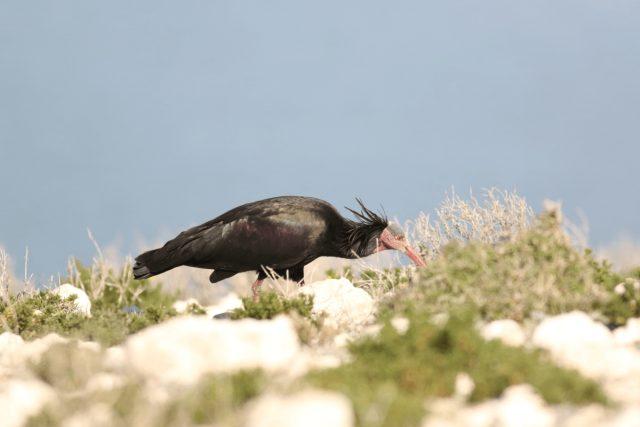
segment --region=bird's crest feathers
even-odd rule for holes
[[[360,207],[360,211],[346,207],[355,217],[358,221],[347,221],[347,228],[345,231],[345,245],[344,250],[349,253],[353,251],[360,256],[365,256],[364,252],[372,237],[377,237],[388,225],[388,219],[384,213],[380,214],[373,211],[365,206],[361,199],[356,198],[356,201]]]

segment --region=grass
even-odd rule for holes
[[[302,385],[337,390],[351,398],[359,426],[419,426],[425,414],[425,399],[455,395],[455,377],[463,373],[473,378],[474,386],[468,400],[475,402],[497,397],[510,385],[529,383],[549,404],[609,403],[599,386],[574,371],[556,366],[544,351],[504,346],[500,341],[485,341],[476,330],[477,321],[510,318],[520,322],[535,322],[543,314],[551,315],[574,310],[583,310],[612,327],[624,324],[629,318],[640,317],[640,268],[621,274],[574,242],[558,209],[552,207],[536,217],[523,199],[512,193],[489,190],[483,198],[466,201],[452,194],[436,212],[435,222],[423,215],[409,227],[409,236],[429,261],[425,268],[401,267],[378,270],[328,272],[328,277],[345,277],[372,294],[379,303],[377,321],[384,325],[378,335],[361,337],[348,346],[348,362],[335,368],[313,371],[299,381]],[[109,425],[181,426],[186,425],[240,425],[242,406],[274,383],[283,384],[261,372],[242,372],[231,375],[206,375],[196,385],[167,389],[120,371],[122,383],[111,390],[91,390],[87,388],[94,375],[108,371],[103,362],[104,350],[90,349],[73,341],[51,347],[40,361],[30,366],[31,374],[55,388],[59,400],[31,420],[30,425],[61,425],[70,417],[101,406],[111,415]],[[6,259],[0,251],[0,325],[30,340],[54,331],[64,336],[111,345],[120,343],[129,335],[177,314],[171,307],[178,296],[146,281],[133,281],[129,263],[120,268],[108,267],[100,254],[89,267],[72,260],[66,281],[86,291],[92,302],[92,317],[86,318],[74,312],[73,302],[44,291],[16,294],[9,291]],[[270,319],[283,313],[291,316],[303,344],[320,353],[333,344],[333,337],[342,331],[329,329],[312,311],[313,297],[283,290],[263,293],[258,301],[245,297],[242,307],[232,312],[231,319]],[[389,319],[399,316],[409,318],[409,330],[398,332]],[[195,305],[189,314],[203,314],[203,310]],[[165,398],[158,400],[153,393],[166,393]],[[284,389],[296,384],[286,383]]]
[[[276,292],[263,292],[258,300],[256,301],[249,297],[242,299],[243,307],[235,309],[231,314],[231,318],[235,320],[246,318],[263,319],[271,319],[279,314],[296,313],[301,317],[310,319],[312,318],[313,296],[302,294],[288,298]]]
[[[425,312],[412,310],[406,313],[410,321],[409,329],[401,334],[387,321],[378,336],[365,338],[349,346],[352,361],[339,367],[310,374],[308,380],[312,385],[336,390],[346,394],[353,402],[359,426],[417,426],[424,415],[424,399],[432,397],[453,396],[455,379],[459,373],[466,373],[473,379],[475,386],[470,397],[471,401],[478,401],[499,396],[510,385],[529,383],[549,403],[575,403],[606,402],[606,398],[596,383],[582,377],[575,371],[559,368],[542,352],[506,346],[496,340],[486,342],[474,328],[474,310],[455,312],[443,326],[432,324]]]
[[[134,281],[130,274],[130,265],[126,265],[120,270],[93,266],[89,269],[77,261],[73,261],[73,274],[68,281],[85,290],[91,298],[92,308],[92,316],[87,318],[73,311],[73,299],[63,300],[58,296],[45,290],[28,292],[16,295],[10,295],[0,303],[0,324],[4,329],[20,335],[25,339],[30,340],[52,332],[67,337],[96,341],[106,346],[114,345],[121,342],[129,335],[149,326],[165,320],[177,314],[171,306],[177,296],[163,292],[162,285],[152,285],[147,281]]]
[[[529,227],[534,219],[534,212],[523,197],[514,192],[505,191],[494,188],[490,188],[482,192],[481,197],[477,198],[471,193],[466,201],[452,191],[445,198],[435,212],[435,221],[428,215],[420,213],[417,219],[409,224],[409,235],[427,260],[434,259],[449,242],[476,242],[493,244],[513,239]]]
[[[424,268],[407,280],[406,276],[398,275],[394,285],[400,288],[387,302],[387,308],[393,310],[401,309],[408,303],[417,304],[429,315],[447,313],[459,306],[470,305],[476,307],[482,318],[488,320],[508,318],[521,321],[543,314],[555,314],[576,310],[582,310],[593,314],[611,326],[624,324],[628,318],[640,315],[640,293],[631,287],[623,294],[615,293],[614,288],[625,279],[613,271],[608,263],[597,261],[589,250],[580,250],[575,247],[562,227],[558,217],[552,212],[547,212],[532,221],[532,226],[507,240],[491,243],[479,241],[462,242],[454,240],[439,250],[439,254]]]

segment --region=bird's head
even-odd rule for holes
[[[366,207],[361,200],[356,199],[362,210],[358,211],[348,208],[347,209],[354,214],[358,221],[350,221],[347,233],[347,244],[348,250],[354,253],[358,256],[366,256],[386,250],[398,250],[406,254],[417,266],[421,267],[426,265],[426,263],[416,250],[409,244],[403,231],[397,224],[389,223],[388,219],[383,215],[377,214]]]
[[[398,250],[406,254],[411,260],[415,264],[420,267],[426,266],[426,263],[416,250],[409,244],[404,233],[400,227],[395,224],[390,223],[382,232],[377,240],[377,246],[374,252],[378,252],[386,250]]]

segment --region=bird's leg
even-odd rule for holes
[[[251,288],[252,289],[253,297],[254,302],[257,302],[259,300],[259,296],[260,290],[263,280],[264,279],[256,279]]]

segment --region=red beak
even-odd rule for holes
[[[416,266],[421,267],[427,266],[424,260],[415,249],[410,246],[404,239],[398,239],[394,237],[385,229],[380,236],[380,243],[379,247],[377,251],[388,249],[392,249],[399,250],[405,253],[412,261]]]
[[[424,260],[417,252],[417,251],[407,244],[405,244],[404,251],[407,256],[414,262],[416,266],[421,267],[422,267],[426,266],[426,262]]]

